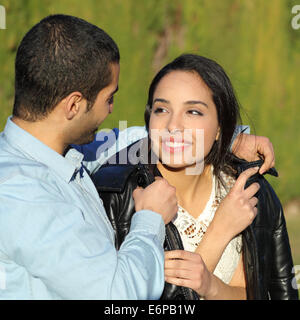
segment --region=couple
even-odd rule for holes
[[[156,76],[150,90],[147,126],[164,130],[171,138],[186,128],[204,128],[204,140],[205,164],[203,173],[199,177],[187,176],[190,180],[183,180],[180,165],[158,163],[157,168],[166,179],[158,178],[151,185],[136,189],[133,195],[136,212],[130,222],[130,230],[119,250],[115,250],[115,233],[105,211],[104,206],[90,177],[101,171],[100,167],[116,152],[147,136],[147,131],[136,127],[119,132],[117,144],[102,153],[97,152],[103,143],[100,134],[94,135],[102,121],[112,112],[114,95],[118,89],[119,65],[119,52],[116,44],[104,31],[78,18],[62,15],[55,15],[46,18],[32,28],[24,37],[18,49],[15,68],[15,98],[13,112],[0,136],[0,299],[159,299],[163,291],[165,280],[176,285],[190,287],[204,298],[245,297],[245,275],[243,271],[243,261],[255,261],[249,257],[242,257],[243,253],[256,256],[254,267],[260,269],[249,277],[260,277],[251,283],[260,283],[271,298],[284,299],[297,298],[291,287],[292,262],[288,239],[280,203],[264,179],[256,174],[263,200],[273,202],[269,212],[261,213],[260,223],[261,233],[252,231],[243,238],[242,248],[252,241],[257,241],[254,250],[238,252],[234,263],[235,267],[231,268],[233,288],[211,274],[230,241],[242,242],[236,236],[250,224],[257,212],[255,194],[259,188],[257,182],[244,190],[245,181],[257,170],[251,169],[242,173],[227,196],[220,204],[207,228],[205,235],[196,249],[199,254],[185,251],[171,251],[164,256],[165,225],[179,217],[178,210],[196,218],[204,207],[221,176],[233,183],[237,175],[236,167],[231,167],[227,155],[238,112],[229,115],[224,108],[219,120],[217,107],[227,99],[228,109],[235,100],[230,91],[224,98],[222,88],[229,88],[226,83],[210,88],[203,76],[199,77],[193,68],[169,70],[159,80]],[[239,135],[233,146],[236,155],[251,160],[257,151],[265,156],[265,162],[259,173],[265,172],[273,166],[273,149],[267,139],[247,135]],[[263,259],[271,264],[271,273],[265,274],[265,266],[257,264]],[[184,85],[187,92],[178,91],[179,101],[173,99],[179,84]],[[175,151],[176,143],[165,146]],[[258,146],[249,155],[249,146]],[[201,199],[195,196],[194,191],[201,193]]]

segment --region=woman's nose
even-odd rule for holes
[[[175,132],[176,131],[182,131],[183,129],[182,117],[179,116],[181,115],[172,115],[169,120],[167,126],[168,131],[171,133]]]

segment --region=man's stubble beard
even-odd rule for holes
[[[98,129],[99,128],[95,129],[91,132],[90,130],[90,132],[83,135],[77,139],[76,140],[73,144],[80,145],[88,144],[94,141],[96,133],[97,133]]]

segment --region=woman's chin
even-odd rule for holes
[[[159,159],[160,163],[166,168],[171,171],[178,171],[187,170],[186,172],[187,174],[198,175],[202,173],[204,168],[204,163],[203,158],[195,160],[194,158],[192,159],[175,159],[172,157],[164,157],[163,153]]]
[[[162,154],[161,152],[160,158],[162,162],[163,163],[171,167],[178,168],[184,168],[184,167],[193,165],[196,163],[195,158],[190,156],[186,156],[184,153],[172,154],[163,152]]]
[[[168,159],[169,160],[164,159],[160,159],[160,162],[165,166],[170,167],[168,168],[178,169],[182,169],[195,165],[195,162],[186,162],[182,161],[180,162]]]

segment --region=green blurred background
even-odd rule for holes
[[[6,8],[6,29],[0,31],[0,132],[3,128],[7,118],[11,113],[14,93],[14,60],[18,44],[30,27],[49,14],[60,13],[73,15],[86,19],[107,31],[118,44],[121,52],[121,61],[120,90],[115,98],[114,113],[103,123],[103,128],[118,127],[118,120],[127,120],[129,125],[143,125],[143,112],[146,101],[147,89],[155,72],[167,62],[184,52],[196,53],[214,59],[224,67],[232,81],[243,108],[242,114],[244,123],[251,125],[252,133],[269,137],[273,144],[276,155],[276,167],[279,172],[279,178],[268,178],[284,205],[295,264],[300,265],[300,171],[298,167],[300,156],[299,130],[300,116],[299,108],[300,86],[300,29],[294,30],[291,24],[292,18],[296,15],[291,12],[293,5],[300,4],[300,0],[184,0],[22,0],[0,0],[0,4]]]

